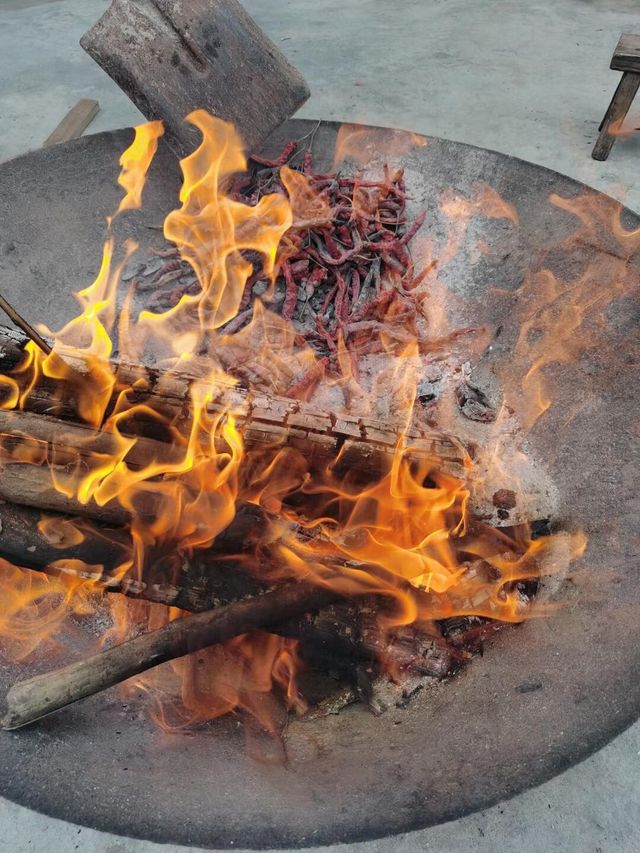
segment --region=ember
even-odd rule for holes
[[[158,719],[165,728],[193,725],[239,708],[275,735],[281,706],[304,712],[350,690],[379,714],[466,658],[499,625],[545,612],[533,599],[541,572],[561,571],[585,547],[582,535],[534,538],[527,522],[498,530],[475,511],[484,486],[503,520],[520,503],[510,481],[501,487],[496,447],[478,448],[449,434],[429,409],[433,396],[419,391],[436,356],[442,360],[453,342],[476,331],[449,329],[434,299],[438,258],[417,271],[408,249],[426,216],[409,217],[403,171],[386,166],[377,181],[359,174],[315,174],[310,154],[290,143],[277,160],[246,159],[234,128],[200,111],[188,117],[204,136],[200,148],[184,160],[181,205],[164,222],[164,235],[174,246],[142,260],[131,241],[119,248],[110,232],[96,282],[78,294],[82,312],[53,337],[53,352],[4,336],[2,463],[11,476],[2,494],[13,502],[66,513],[43,517],[28,535],[39,555],[20,559],[19,545],[5,544],[2,584],[4,645],[20,655],[36,654],[54,640],[62,619],[103,607],[105,587],[149,600],[133,602],[111,595],[112,623],[104,643],[122,643],[72,667],[16,686],[9,694],[5,726],[16,727],[132,675],[159,703]],[[163,128],[156,122],[138,128],[133,146],[123,155],[120,182],[126,193],[115,216],[140,207],[144,183]],[[470,200],[446,199],[455,222],[445,254],[452,251],[474,212],[510,219],[515,213],[486,187]],[[304,687],[300,673],[311,668],[332,675],[324,696]],[[15,527],[30,530],[30,509],[12,507]],[[154,289],[150,307],[137,310],[141,293]],[[141,673],[169,659],[174,664],[143,677]],[[464,406],[483,400],[464,395]],[[15,569],[13,563],[48,575]],[[121,281],[130,292],[121,300]]]

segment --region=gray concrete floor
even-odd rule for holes
[[[599,123],[618,79],[607,67],[620,32],[640,32],[640,0],[364,0],[245,0],[245,6],[306,76],[314,93],[299,115],[400,126],[500,150],[558,170],[614,195],[636,210],[640,210],[640,134],[616,144],[607,163],[597,163],[589,157]],[[332,848],[336,853],[398,851],[490,851],[640,853],[640,723],[591,758],[545,785],[489,810],[446,825],[384,841]],[[136,123],[141,118],[130,103],[78,46],[78,38],[108,5],[107,0],[0,0],[0,161],[39,147],[68,109],[82,96],[99,99],[102,110],[90,128],[92,132]],[[178,853],[179,848],[123,839],[46,818],[0,799],[0,851],[86,851],[90,853]],[[640,98],[629,124],[640,127]]]

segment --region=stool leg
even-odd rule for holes
[[[602,131],[608,116],[614,104],[619,92],[620,92],[625,75],[623,74],[621,77],[617,87],[605,114],[599,126],[598,131]]]
[[[609,128],[613,122],[622,121],[626,115],[640,86],[640,74],[629,72],[625,72],[622,77],[608,109],[600,126],[600,134],[594,146],[592,153],[593,159],[604,161],[608,157],[616,137],[608,133]]]

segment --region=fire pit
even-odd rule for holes
[[[637,371],[637,327],[640,248],[639,219],[615,202],[550,171],[502,155],[432,138],[425,147],[408,147],[402,158],[414,210],[427,209],[428,236],[440,246],[451,231],[441,203],[444,191],[473,198],[473,184],[482,180],[517,210],[518,220],[479,215],[441,268],[450,321],[456,327],[483,326],[492,330],[492,343],[461,380],[460,408],[483,404],[492,387],[524,385],[525,396],[537,395],[538,415],[552,395],[553,405],[532,423],[526,453],[544,469],[536,515],[567,531],[586,530],[588,549],[569,577],[549,579],[538,596],[551,605],[545,617],[505,631],[456,678],[423,691],[407,706],[375,717],[357,705],[320,720],[291,722],[286,736],[288,765],[257,764],[246,754],[244,736],[233,718],[225,717],[189,735],[166,735],[146,718],[144,696],[125,698],[112,690],[20,733],[0,737],[1,794],[54,816],[128,835],[209,846],[302,846],[388,835],[458,817],[538,784],[603,745],[637,717],[640,596],[633,544],[638,535],[637,424],[632,394]],[[0,168],[2,236],[0,271],[18,308],[56,327],[74,315],[69,292],[92,278],[105,217],[118,205],[118,195],[110,180],[130,136],[129,130],[92,137],[20,159]],[[127,223],[140,245],[148,245],[176,198],[180,180],[173,157],[161,148],[151,169],[143,210]],[[271,139],[267,154],[277,154],[289,138],[311,137],[318,169],[331,166],[338,130],[334,124],[291,121]],[[471,417],[466,438],[483,445],[493,421]],[[29,667],[6,664],[0,673],[2,693]],[[515,370],[524,340],[536,356],[525,378]],[[65,653],[93,638],[72,625]],[[544,269],[570,285],[569,310]],[[406,134],[390,131],[378,134],[379,146],[388,137],[399,151]],[[596,279],[606,295],[603,303],[591,295]],[[543,333],[551,326],[565,332],[550,342]],[[536,378],[545,363],[546,388]],[[430,243],[416,248],[429,260]]]

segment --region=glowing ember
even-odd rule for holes
[[[3,442],[3,461],[48,468],[54,490],[83,508],[104,508],[128,518],[129,548],[111,575],[152,584],[162,563],[162,582],[174,581],[183,562],[213,547],[247,507],[260,508],[260,525],[238,559],[265,583],[300,577],[350,596],[382,595],[388,602],[377,618],[381,632],[458,615],[513,622],[544,612],[525,595],[542,571],[562,571],[585,544],[581,537],[533,539],[527,523],[502,531],[482,522],[470,509],[475,492],[501,479],[514,460],[501,452],[506,407],[497,410],[493,444],[473,459],[458,442],[462,462],[453,473],[436,455],[419,448],[421,431],[434,425],[455,432],[452,415],[440,406],[436,416],[422,400],[425,377],[460,332],[449,327],[437,268],[454,257],[472,217],[479,214],[516,222],[516,212],[491,189],[480,185],[471,199],[442,198],[451,228],[444,246],[422,239],[425,272],[416,274],[406,246],[416,231],[401,208],[393,225],[389,212],[404,183],[401,171],[387,170],[379,181],[313,175],[285,163],[272,172],[272,188],[247,201],[238,190],[248,163],[234,128],[199,111],[187,118],[203,133],[202,145],[184,161],[180,207],[167,216],[163,231],[198,282],[165,312],[135,311],[134,289],[121,302],[120,276],[139,248],[131,242],[119,248],[109,232],[96,282],[77,294],[81,313],[56,334],[54,350],[48,357],[31,344],[13,375],[0,377],[5,411],[28,410],[33,396],[46,386],[56,408],[73,405],[77,420],[89,426],[86,441],[64,441],[64,427],[54,447],[36,436],[18,447]],[[295,682],[300,663],[294,640],[258,632],[184,659],[136,682],[159,702],[156,718],[164,726],[188,726],[241,707],[273,731],[272,689],[277,688],[289,708],[305,708]],[[295,441],[251,444],[245,432],[261,396],[288,393],[309,405],[297,413],[326,412],[361,436],[366,418],[393,425],[392,453],[372,452],[368,471],[350,463],[348,441],[338,457],[318,467]],[[69,614],[87,614],[102,596],[99,583],[62,574],[54,578],[1,565],[2,632],[7,650],[22,657],[52,640]],[[141,206],[144,182],[163,128],[154,123],[137,128],[133,145],[123,155],[119,183],[127,192],[115,215]],[[174,609],[112,596],[113,625],[103,639],[111,643],[185,614]],[[536,378],[543,364],[563,357],[563,341],[552,351],[547,337],[526,340],[536,321],[532,315],[514,355],[532,359],[523,390],[538,415],[549,404]],[[83,523],[44,520],[39,529],[61,552],[55,567],[100,577],[100,568],[65,560],[64,549],[85,539]],[[291,264],[303,261],[308,300],[336,280],[311,333],[293,312],[299,295]],[[168,398],[189,387],[180,417],[164,410],[152,393],[147,369],[118,367],[111,359],[116,341],[121,364],[154,365]],[[360,261],[379,265],[372,312],[360,310]],[[337,157],[363,150],[362,130],[343,133]],[[364,220],[387,252],[372,241],[357,244],[351,227]],[[484,330],[465,330],[479,350],[488,342]],[[543,276],[530,285],[548,290],[551,305],[553,281]],[[163,440],[152,446],[144,436],[151,427]],[[329,254],[313,240],[324,228]],[[337,196],[348,216],[336,223]],[[345,269],[352,304],[345,306]],[[580,320],[572,315],[564,325],[571,331]],[[266,284],[262,294],[250,293],[258,281]]]

